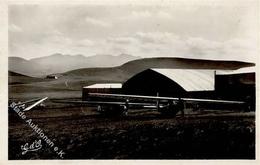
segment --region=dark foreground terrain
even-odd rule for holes
[[[206,110],[199,112],[186,111],[187,114],[184,118],[178,115],[176,118],[166,118],[161,116],[157,112],[145,111],[131,111],[127,117],[119,118],[106,117],[99,115],[92,109],[88,108],[59,105],[50,104],[42,110],[36,109],[25,113],[28,120],[30,119],[41,128],[46,136],[55,143],[58,148],[64,152],[63,159],[255,159],[255,116],[253,112],[245,112],[219,111],[210,111]],[[25,120],[23,120],[14,112],[9,112],[9,159],[61,159],[60,155],[57,154],[52,147],[48,146],[46,142],[42,140],[42,148],[36,151],[31,151],[22,155],[21,145],[28,143],[30,144],[36,140],[41,139],[28,125]]]
[[[138,112],[132,110],[127,117],[117,118],[106,117],[98,114],[92,108],[80,107],[69,105],[55,104],[48,100],[45,108],[35,108],[25,113],[26,119],[21,119],[15,111],[9,111],[9,144],[8,151],[9,159],[63,159],[96,159],[255,159],[255,116],[254,112],[238,112],[235,107],[232,111],[222,110],[214,111],[209,108],[202,111],[193,111],[189,109],[185,110],[185,118],[179,115],[175,118],[169,118],[163,117],[157,112],[143,110]],[[68,72],[56,80],[51,80],[40,78],[35,78],[19,74],[9,72],[9,101],[24,101],[36,98],[50,97],[48,99],[60,99],[81,98],[81,91],[83,86],[89,85],[99,82],[121,82],[129,77],[130,73],[123,72],[117,68],[116,70],[106,69],[81,69],[74,71]],[[26,121],[30,119],[44,133],[55,146],[49,146],[30,126]],[[145,66],[130,63],[123,66],[129,71],[138,66]],[[35,140],[41,140],[42,147],[31,146]],[[27,150],[32,150],[23,154],[22,146],[25,147],[28,142]],[[146,67],[151,67],[148,63]]]

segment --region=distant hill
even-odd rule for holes
[[[30,77],[22,74],[21,74],[10,71],[8,71],[8,76],[15,76],[26,77]]]
[[[8,71],[8,84],[11,85],[22,84],[26,84],[36,82],[49,81],[44,79],[32,77],[17,73],[10,71]]]
[[[38,66],[38,65],[34,63],[19,57],[9,57],[9,62],[8,60],[9,65],[9,69],[7,70],[14,72],[26,75],[35,76],[43,75],[44,73],[44,71],[41,66]]]
[[[204,69],[225,70],[235,70],[240,68],[253,66],[256,64],[252,63],[238,61],[234,61],[214,60],[194,59],[182,58],[175,58],[166,57],[162,58],[149,58],[139,59],[132,61],[126,63],[119,67],[128,72],[131,70],[135,72],[139,72],[145,70],[149,68],[162,68],[181,69]]]
[[[46,79],[40,78],[36,78],[13,72],[9,72],[9,85],[22,84],[22,88],[18,88],[17,90],[15,86],[10,87],[10,90],[15,93],[18,91],[23,91],[30,92],[41,91],[41,92],[62,90],[71,91],[81,91],[83,86],[90,85],[95,83],[118,82],[124,82],[134,75],[140,72],[149,68],[158,68],[199,69],[229,70],[238,69],[244,67],[254,66],[254,63],[248,63],[236,61],[224,61],[204,60],[200,60],[180,58],[144,58],[146,59],[141,59],[130,61],[122,65],[114,67],[104,67],[86,68],[73,70],[62,73],[56,74],[59,78],[55,80]]]
[[[99,68],[87,68],[74,70],[61,74],[66,77],[76,77],[86,79],[93,81],[99,80],[102,81],[111,81],[115,82],[116,81],[121,82],[125,81],[132,76],[140,72],[149,68],[155,68],[190,69],[203,69],[226,70],[233,70],[238,69],[244,67],[254,66],[254,64],[245,62],[235,61],[230,61],[208,60],[191,59],[181,58],[146,58],[142,59],[134,60],[117,67]]]
[[[155,68],[188,69],[203,69],[226,70],[233,70],[245,67],[254,66],[254,63],[249,63],[237,61],[228,61],[206,60],[191,59],[181,58],[145,58],[131,61],[119,66],[111,67],[101,67],[85,68],[77,69],[69,71],[61,72],[58,75],[58,80],[54,80],[52,81],[40,78],[36,78],[22,74],[21,69],[19,70],[20,72],[9,72],[9,84],[27,83],[44,81],[48,81],[48,85],[55,86],[55,88],[60,88],[64,87],[74,89],[79,89],[83,86],[90,83],[103,82],[124,82],[132,76],[140,72],[149,68]],[[27,71],[31,75],[35,74],[34,69],[40,73],[44,72],[40,72],[43,67],[36,63],[38,61],[43,61],[47,62],[45,58],[37,59],[30,61],[13,57],[20,62],[20,66],[25,66],[24,68],[29,69],[22,71]],[[49,59],[56,60],[60,59],[60,55],[56,55],[49,57]],[[51,74],[56,72],[46,72],[49,71],[45,69],[45,74],[49,73]],[[65,56],[64,59],[73,58]],[[9,66],[9,69],[15,67]],[[81,58],[86,59],[80,56],[77,58]],[[13,61],[9,61],[9,65]],[[61,65],[58,66],[61,67]]]
[[[9,57],[9,70],[15,72],[31,76],[40,77],[40,76],[44,76],[55,73],[61,73],[72,70],[82,68],[105,67],[113,67],[121,65],[129,61],[131,61],[140,58],[135,56],[125,54],[117,55],[119,56],[107,55],[97,55],[88,57],[81,55],[70,55],[54,54],[52,55],[28,60],[18,57]]]

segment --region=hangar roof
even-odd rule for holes
[[[120,83],[101,83],[97,84],[95,84],[88,86],[82,88],[122,88],[122,84]]]
[[[235,70],[220,70],[216,72],[216,75],[225,75],[238,74],[251,73],[255,73],[256,71],[256,67],[254,66],[252,67],[246,67]]]
[[[151,70],[163,75],[176,82],[177,83],[187,91],[205,91],[214,90],[215,75],[214,70],[207,70],[201,69],[203,70],[197,69],[163,69],[151,68]]]

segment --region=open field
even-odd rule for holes
[[[44,110],[35,109],[26,113],[27,119],[30,119],[42,129],[45,135],[52,139],[56,146],[57,146],[65,152],[64,158],[67,159],[255,159],[255,119],[254,112],[245,113],[228,111],[210,111],[196,112],[188,111],[184,118],[178,115],[176,118],[166,118],[161,116],[158,112],[145,110],[139,111],[131,110],[128,116],[121,118],[111,118],[100,115],[91,108],[60,105],[52,104],[51,107],[47,106]],[[22,156],[20,147],[26,143],[30,143],[40,138],[28,125],[25,121],[20,118],[15,112],[9,113],[9,159],[61,159],[43,140],[42,142],[43,148],[34,152],[29,152]]]

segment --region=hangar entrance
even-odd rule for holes
[[[215,79],[214,71],[210,70],[200,70],[178,69],[153,69],[148,69],[144,71],[137,74],[124,83],[122,87],[123,93],[130,94],[145,95],[156,96],[158,92],[160,96],[182,97],[187,96],[189,92],[204,91],[214,91],[214,77]]]

